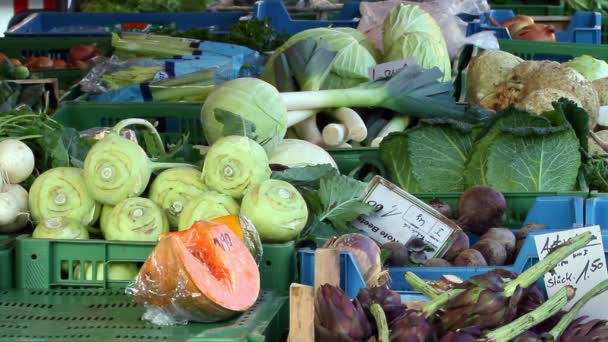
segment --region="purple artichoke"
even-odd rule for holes
[[[435,327],[423,317],[418,315],[416,312],[408,310],[390,323],[390,342],[437,342],[438,340]]]
[[[513,342],[538,342],[542,341],[542,340],[539,335],[532,331],[528,330],[523,333],[515,338],[514,340],[513,338]]]
[[[380,305],[384,311],[388,322],[392,322],[396,318],[405,312],[407,309],[406,305],[401,300],[401,296],[396,292],[390,289],[386,286],[377,286],[379,287],[362,288],[356,298],[363,308],[369,320],[374,322],[374,319],[370,311],[370,308],[372,304],[376,303]]]
[[[608,341],[608,321],[596,319],[587,321],[588,322],[582,323],[589,317],[584,316],[574,320],[568,327],[560,337],[560,341],[565,342],[603,342]]]
[[[358,301],[351,302],[347,295],[340,288],[325,284],[320,287],[317,293],[315,303],[315,333],[317,341],[340,342],[351,342],[366,341],[372,336],[372,329],[363,309]]]
[[[477,341],[476,337],[468,333],[459,331],[457,332],[449,332],[440,339],[439,342],[477,342]]]
[[[517,314],[517,308],[523,292],[518,286],[510,298],[503,293],[505,282],[515,278],[513,273],[505,270],[495,270],[487,273],[473,277],[457,287],[466,289],[465,291],[448,301],[445,307],[445,311],[440,318],[441,326],[444,331],[454,331],[460,329],[471,327],[476,327],[482,329],[490,329],[501,326],[513,320]]]

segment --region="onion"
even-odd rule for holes
[[[513,35],[522,29],[530,25],[534,25],[535,23],[532,17],[523,15],[517,15],[501,23],[499,23],[492,17],[489,18],[493,25],[497,26],[501,26],[507,28],[512,36]]]
[[[76,68],[84,70],[88,69],[90,65],[89,64],[88,62],[82,61],[74,61],[72,64],[73,67]]]
[[[10,61],[13,66],[21,66],[22,64],[18,59],[12,58],[11,57]]]
[[[67,67],[67,63],[65,61],[61,59],[58,59],[53,61],[53,68],[56,69],[65,69]]]
[[[82,44],[84,45],[79,45],[71,48],[69,55],[71,62],[80,61],[86,61],[97,55],[98,51],[95,44]]]
[[[365,235],[353,233],[335,237],[326,243],[322,248],[336,248],[342,251],[351,252],[356,261],[360,271],[368,287],[383,286],[388,279],[388,273],[382,270],[381,251],[375,241]]]
[[[532,24],[534,25],[529,25],[523,28],[513,35],[513,39],[530,40],[537,41],[556,42],[555,31],[552,26],[543,24]]]
[[[39,57],[32,62],[32,68],[37,69],[49,69],[53,68],[54,63],[53,60],[47,57],[41,56],[43,57]]]

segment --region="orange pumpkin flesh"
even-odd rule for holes
[[[220,224],[224,224],[228,226],[242,241],[243,237],[243,231],[241,227],[240,215],[232,214],[234,215],[229,215],[213,219],[212,222]]]
[[[172,233],[164,234],[152,253],[148,258],[141,269],[135,285],[136,300],[143,304],[157,306],[180,319],[202,322],[214,322],[229,318],[250,308],[256,302],[260,289],[260,276],[255,260],[240,238],[226,225],[199,221],[193,225],[191,229]]]

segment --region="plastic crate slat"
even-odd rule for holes
[[[286,302],[286,298],[267,291],[261,292],[258,302],[248,311],[229,321],[209,324],[195,323],[165,327],[160,327],[140,320],[143,310],[141,306],[134,304],[132,298],[127,296],[122,292],[112,291],[61,290],[46,291],[11,290],[3,292],[0,300],[0,342],[19,339],[38,339],[67,341],[132,340],[142,341],[149,340],[191,340],[203,341],[220,338],[230,341],[238,341],[265,337],[272,341],[279,340],[285,326],[277,326],[279,314]],[[54,304],[46,304],[49,300]]]

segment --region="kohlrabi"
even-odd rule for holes
[[[194,198],[203,194],[207,189],[201,178],[201,173],[198,169],[183,167],[179,167],[166,170],[160,173],[151,184],[148,197],[164,210],[169,220],[171,227],[177,227],[179,218],[186,205]]]
[[[161,233],[169,231],[169,225],[167,217],[160,208],[152,201],[145,198],[136,197],[126,199],[118,203],[112,210],[106,219],[108,220],[103,230],[105,240],[149,241],[157,241]]]
[[[415,63],[405,67],[390,79],[364,83],[351,88],[313,91],[296,91],[279,93],[275,87],[259,79],[241,78],[227,82],[216,88],[204,103],[201,114],[202,123],[208,142],[212,144],[225,134],[227,122],[231,116],[239,116],[245,123],[250,122],[255,129],[249,136],[261,144],[271,146],[279,142],[286,132],[287,128],[312,116],[320,109],[346,107],[382,107],[413,116],[424,117],[446,117],[456,119],[467,119],[464,108],[457,105],[452,95],[452,83],[437,83],[445,75],[437,68],[425,70]],[[288,54],[289,50],[304,51],[308,48],[307,61],[299,70],[293,67],[289,69],[299,84],[321,84],[329,73],[326,66],[336,57],[336,53],[326,48],[324,43],[316,43],[312,38],[298,42],[284,52]],[[314,72],[308,69],[320,70]]]
[[[89,239],[89,234],[87,228],[82,225],[79,221],[74,220],[64,217],[53,217],[51,218],[47,218],[38,224],[32,234],[32,238],[53,239],[78,239],[85,240]]]
[[[240,199],[247,188],[270,178],[271,172],[267,155],[264,149],[256,142],[246,137],[240,136],[229,136],[221,139],[211,146],[207,153],[202,171],[202,178],[204,183],[210,189],[230,196],[236,199]]]
[[[0,142],[0,177],[10,184],[17,184],[27,179],[33,172],[35,160],[32,150],[24,143],[15,139],[7,139]]]
[[[114,206],[107,205],[103,205],[100,212],[99,223],[99,227],[101,231],[102,235],[106,236],[105,235],[104,231],[108,228],[108,224],[110,221],[110,217],[112,210]]]
[[[300,167],[316,165],[328,164],[337,169],[337,165],[331,155],[322,148],[305,140],[295,139],[285,139],[276,146],[268,149],[269,164],[278,164],[290,167]]]
[[[46,218],[59,217],[66,217],[78,221],[84,226],[88,226],[94,223],[97,218],[98,205],[87,189],[82,169],[71,167],[58,167],[46,171],[36,178],[30,189],[29,204],[33,220],[38,223]]]
[[[136,263],[130,262],[110,262],[108,269],[108,281],[130,281],[135,279],[139,271]],[[94,280],[93,275],[93,263],[87,263],[84,272],[84,278],[82,277],[80,265],[77,265],[74,270],[74,279],[77,280],[83,279],[100,281],[105,280],[105,268],[104,263],[99,262],[96,266],[96,275]]]
[[[279,180],[269,179],[248,189],[241,203],[241,213],[252,221],[258,231],[263,242],[283,242],[295,239],[307,223],[308,217],[308,209],[305,201],[297,189],[287,182]]]
[[[155,137],[159,146],[164,146],[160,136],[152,124],[143,119],[126,119],[118,123],[111,132],[93,146],[88,153],[84,163],[84,175],[86,185],[92,197],[97,201],[103,204],[115,205],[125,199],[141,195],[147,187],[152,171],[155,170],[180,166],[191,166],[186,164],[168,163],[161,163],[153,162],[139,145],[120,136],[120,131],[128,125],[139,125],[147,127]]]
[[[184,230],[188,229],[196,222],[200,220],[210,221],[216,218],[239,213],[239,205],[231,196],[212,191],[208,191],[192,199],[184,209],[179,218],[179,222],[178,226],[179,230]]]

